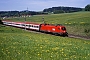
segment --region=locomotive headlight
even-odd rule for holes
[[[66,31],[62,31],[65,33],[66,33]]]
[[[61,30],[61,27],[60,28]]]

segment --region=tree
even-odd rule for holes
[[[54,14],[64,13],[64,11],[62,10],[56,10],[55,9]]]
[[[0,24],[4,24],[3,23],[0,19]]]
[[[86,7],[85,5],[85,11],[90,11],[90,5],[89,3]]]

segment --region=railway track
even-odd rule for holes
[[[68,34],[68,37],[71,38],[75,38],[79,39],[90,40],[90,37],[83,36],[71,34]],[[27,30],[25,31],[36,33],[46,34],[48,33],[44,33],[31,30]],[[54,34],[49,34],[49,35],[53,35]],[[8,25],[3,25],[6,26]],[[26,29],[21,29],[24,30]],[[56,35],[54,35],[54,36],[55,36]]]
[[[86,40],[90,40],[90,37],[77,35],[71,34],[69,34],[68,37],[73,38],[83,39]]]
[[[86,40],[90,40],[90,37],[83,36],[71,34],[68,34],[68,37],[71,38],[82,39]],[[45,33],[34,31],[30,30],[26,30],[26,31],[36,33],[47,34],[49,33]],[[54,36],[56,35],[50,34],[48,35],[52,35]],[[24,30],[24,29],[23,28],[23,30]]]

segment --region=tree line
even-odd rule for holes
[[[38,12],[25,10],[26,11],[0,11],[0,17],[17,17],[31,15],[29,16],[36,15],[47,14],[47,13],[42,12]]]
[[[85,6],[85,8],[72,7],[66,7],[62,6],[49,8],[43,10],[43,12],[54,13],[54,14],[63,13],[68,13],[81,11],[90,11],[90,4],[89,4]]]
[[[57,14],[62,13],[67,13],[76,12],[84,10],[86,11],[90,11],[90,4],[89,4],[84,7],[86,8],[82,8],[72,7],[66,7],[62,6],[49,8],[45,9],[41,12],[31,11],[26,10],[22,11],[0,11],[0,17],[17,17],[29,15],[30,16],[35,15],[39,15],[51,13]]]
[[[54,7],[42,10],[44,11],[42,12],[46,12],[55,13],[68,13],[81,11],[83,10],[83,8],[71,7],[65,7],[61,6],[59,7]]]

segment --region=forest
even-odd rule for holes
[[[86,7],[85,5],[85,8],[71,7],[66,7],[62,6],[56,7],[47,8],[42,11],[37,11],[39,12],[26,10],[20,11],[0,11],[0,17],[14,17],[27,16],[39,15],[43,15],[44,14],[45,15],[50,14],[54,14],[67,13],[77,12],[82,11],[90,11],[90,5],[89,3]]]
[[[59,13],[68,13],[81,11],[83,10],[83,8],[71,7],[67,7],[61,6],[59,7],[55,7],[44,9],[43,12],[51,12],[56,14]]]
[[[47,13],[42,12],[38,12],[25,10],[26,11],[0,11],[0,17],[14,17],[27,16],[28,15],[29,16],[36,15],[47,14]]]

